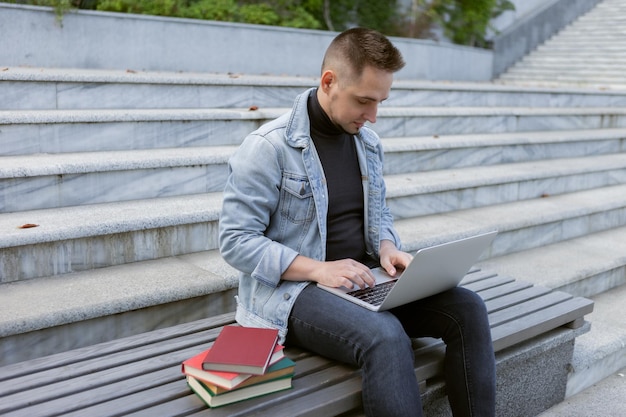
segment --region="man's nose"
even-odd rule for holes
[[[373,105],[369,107],[366,111],[364,115],[364,118],[369,122],[373,124],[376,123],[377,116],[378,104],[373,104]]]

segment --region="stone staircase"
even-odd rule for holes
[[[317,83],[314,79],[302,78],[9,67],[0,72],[0,180],[0,362],[6,364],[234,310],[235,272],[218,256],[216,233],[228,157],[249,131],[287,110],[296,94]],[[570,87],[554,88],[491,84],[397,81],[374,126],[384,142],[389,203],[407,251],[496,227],[501,232],[480,265],[512,277],[594,298],[625,291],[626,275],[626,91],[605,91]],[[572,377],[572,394],[624,364],[626,328],[597,322],[594,313],[592,331],[577,342],[577,360]]]
[[[553,85],[564,84],[619,89],[626,89],[626,0],[604,0],[589,12],[582,16],[527,56],[500,76],[500,80],[507,82]]]
[[[485,262],[486,267],[498,267],[501,273],[507,273],[519,279],[534,279],[552,287],[557,287],[574,294],[592,297],[595,302],[595,312],[590,316],[592,331],[577,340],[572,371],[568,383],[567,396],[575,394],[626,367],[626,326],[623,319],[626,310],[622,301],[626,295],[626,272],[623,261],[626,251],[623,237],[614,239],[623,222],[619,221],[614,225],[588,235],[572,235],[565,242],[537,247],[520,253],[509,254]],[[626,91],[626,0],[603,0],[589,12],[579,18],[504,73],[496,82],[507,85],[559,88],[583,87],[598,91]],[[589,224],[607,224],[617,217],[624,219],[624,209],[615,212],[607,207],[589,220]],[[565,229],[547,230],[547,233],[571,232],[579,227],[574,222]],[[536,276],[537,264],[544,272],[543,276]],[[617,175],[624,178],[626,173],[623,169]],[[616,196],[624,191],[615,190]],[[596,196],[604,201],[604,197]]]

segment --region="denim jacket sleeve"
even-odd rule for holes
[[[273,240],[267,234],[272,214],[278,209],[282,176],[277,151],[272,144],[263,137],[252,134],[247,137],[243,144],[229,161],[229,175],[224,192],[223,206],[220,222],[220,251],[225,260],[236,269],[271,287],[277,287],[280,277],[298,254],[295,250]]]

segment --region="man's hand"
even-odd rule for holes
[[[405,269],[413,258],[411,254],[398,250],[394,243],[388,240],[382,240],[380,246],[380,263],[390,276],[395,277],[397,273],[397,268]]]
[[[345,259],[333,261],[318,261],[299,255],[294,260],[287,270],[281,276],[282,279],[295,281],[308,280],[332,287],[339,287],[343,286],[347,288],[352,289],[355,285],[361,288],[375,285],[375,279],[368,267],[361,263],[351,259]]]

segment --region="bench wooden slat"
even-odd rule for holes
[[[481,297],[484,301],[488,301],[505,296],[509,294],[521,291],[530,287],[532,287],[532,284],[525,282],[519,281],[515,281],[496,287],[482,290],[478,292]],[[472,289],[471,286],[467,288]]]
[[[20,407],[16,410],[2,415],[16,417],[20,416],[29,417],[47,416],[50,410],[61,410],[65,412],[90,406],[96,401],[106,401],[118,398],[123,395],[134,393],[180,379],[180,369],[178,374],[174,373],[171,366],[158,370],[137,373],[138,368],[119,366],[107,372],[101,371],[87,377],[80,377],[54,384],[54,390],[47,386],[7,397],[7,401],[11,401],[14,407]],[[28,398],[38,398],[41,402],[37,404],[28,403]]]
[[[482,280],[494,277],[498,275],[495,272],[484,270],[473,268],[467,273],[459,285],[465,285]]]
[[[504,293],[499,297],[485,300],[489,313],[493,314],[499,311],[529,300],[548,294],[551,290],[547,288],[538,286],[522,287],[520,286],[517,291],[512,291],[508,293]],[[479,295],[483,296],[482,291]]]
[[[0,405],[0,413],[32,403],[34,397],[43,401],[52,400],[54,396],[70,396],[78,391],[105,386],[126,379],[130,371],[141,372],[150,372],[168,367],[170,363],[172,354],[180,362],[198,352],[201,346],[209,346],[205,343],[198,343],[198,334],[202,341],[211,342],[219,333],[219,327],[194,334],[132,349],[99,358],[89,359],[62,367],[63,372],[53,369],[20,378],[14,381],[15,385],[7,389],[1,388],[6,392],[13,392],[6,396],[7,400]],[[47,385],[56,383],[56,390],[50,390]]]
[[[511,278],[499,276],[494,276],[492,277],[467,283],[468,284],[462,283],[462,286],[476,292],[480,292],[490,288],[498,287],[515,281]]]
[[[579,297],[575,297],[557,305],[536,312],[524,317],[523,322],[508,322],[496,327],[492,329],[492,336],[494,340],[494,349],[498,351],[534,337],[546,332],[567,324],[593,311],[593,301]]]
[[[104,402],[78,409],[71,412],[64,412],[62,417],[110,417],[113,415],[112,410],[121,415],[127,416],[136,411],[148,408],[158,409],[158,413],[152,414],[155,416],[167,416],[186,415],[192,412],[198,411],[205,407],[203,403],[191,408],[182,406],[185,404],[175,401],[182,396],[189,396],[189,391],[185,389],[185,382],[177,377],[175,381],[126,395]],[[92,403],[99,399],[93,398]],[[175,404],[173,409],[171,404]],[[164,410],[169,407],[169,411]]]
[[[204,330],[214,329],[234,322],[234,313],[227,313],[208,318],[148,332],[128,337],[73,350],[71,356],[64,352],[5,366],[0,368],[0,381],[12,380],[22,375],[32,375],[33,371],[41,372],[49,369],[53,369],[90,359],[99,358],[119,352],[130,349],[169,340],[187,335],[192,335]],[[0,393],[4,387],[0,382]]]
[[[323,390],[313,392],[307,395],[300,397],[297,402],[282,402],[273,407],[266,408],[258,415],[263,416],[293,416],[310,417],[327,416],[341,414],[360,407],[361,403],[361,388],[362,382],[360,376],[341,382],[333,385]],[[212,416],[212,414],[206,413],[206,416]]]
[[[495,327],[507,322],[510,322],[528,315],[535,312],[544,310],[550,307],[566,301],[572,298],[571,295],[561,292],[550,292],[534,298],[512,305],[507,308],[498,310],[489,314],[489,320],[492,327]]]

